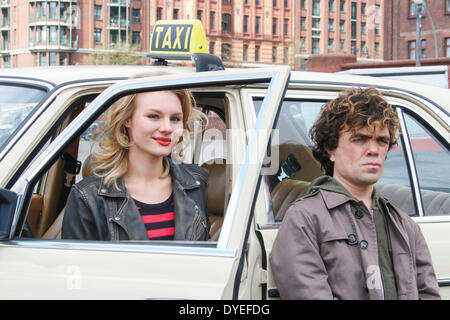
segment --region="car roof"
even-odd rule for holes
[[[450,99],[450,89],[402,80],[397,80],[385,78],[366,76],[341,74],[337,73],[305,72],[307,71],[292,71],[290,79],[291,83],[296,82],[304,82],[309,83],[313,82],[330,84],[330,85],[334,84],[338,86],[344,84],[356,86],[372,86],[389,91],[400,90],[406,93],[413,94],[417,96],[421,96],[427,100],[431,97],[435,103],[436,103],[448,113],[450,112],[450,106],[448,102]]]
[[[195,72],[195,67],[169,66],[152,66],[116,65],[78,65],[76,66],[62,66],[40,67],[16,68],[6,68],[0,70],[0,77],[8,77],[34,79],[49,82],[55,85],[59,85],[66,82],[95,79],[116,78],[127,78],[139,73],[146,72],[159,72],[163,71],[168,73],[183,72],[181,73]]]

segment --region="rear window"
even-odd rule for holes
[[[46,90],[40,88],[29,86],[23,86],[15,84],[0,84],[0,150],[4,148],[6,141],[13,136],[16,130],[22,123],[38,103],[46,96],[47,92]]]

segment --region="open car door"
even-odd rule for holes
[[[230,70],[176,75],[168,75],[128,80],[112,86],[104,91],[82,111],[50,145],[41,151],[26,170],[13,174],[19,177],[10,190],[0,189],[0,299],[91,299],[229,299],[238,297],[240,279],[244,257],[244,249],[251,221],[251,208],[258,183],[260,167],[267,149],[258,145],[258,141],[267,141],[270,132],[258,131],[262,124],[273,122],[286,89],[289,73],[289,67],[264,68],[264,69]],[[266,83],[268,89],[254,127],[249,135],[247,147],[242,152],[242,162],[232,166],[238,166],[220,235],[218,241],[192,242],[168,241],[116,241],[54,240],[27,238],[22,236],[33,189],[40,178],[61,155],[63,151],[113,103],[125,95],[148,91],[182,88],[230,87],[236,88],[253,83]],[[239,108],[242,104],[236,101],[229,108]],[[38,121],[32,125],[40,125]]]

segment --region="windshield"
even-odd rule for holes
[[[15,131],[31,111],[41,100],[46,94],[46,90],[39,88],[14,84],[0,84],[0,150],[3,149],[5,142],[12,136]]]

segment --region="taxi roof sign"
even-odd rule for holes
[[[203,27],[200,20],[161,20],[157,21],[153,30],[150,42],[150,49],[149,56],[158,59],[167,59],[190,60],[192,54],[199,53],[208,53],[207,41]]]

